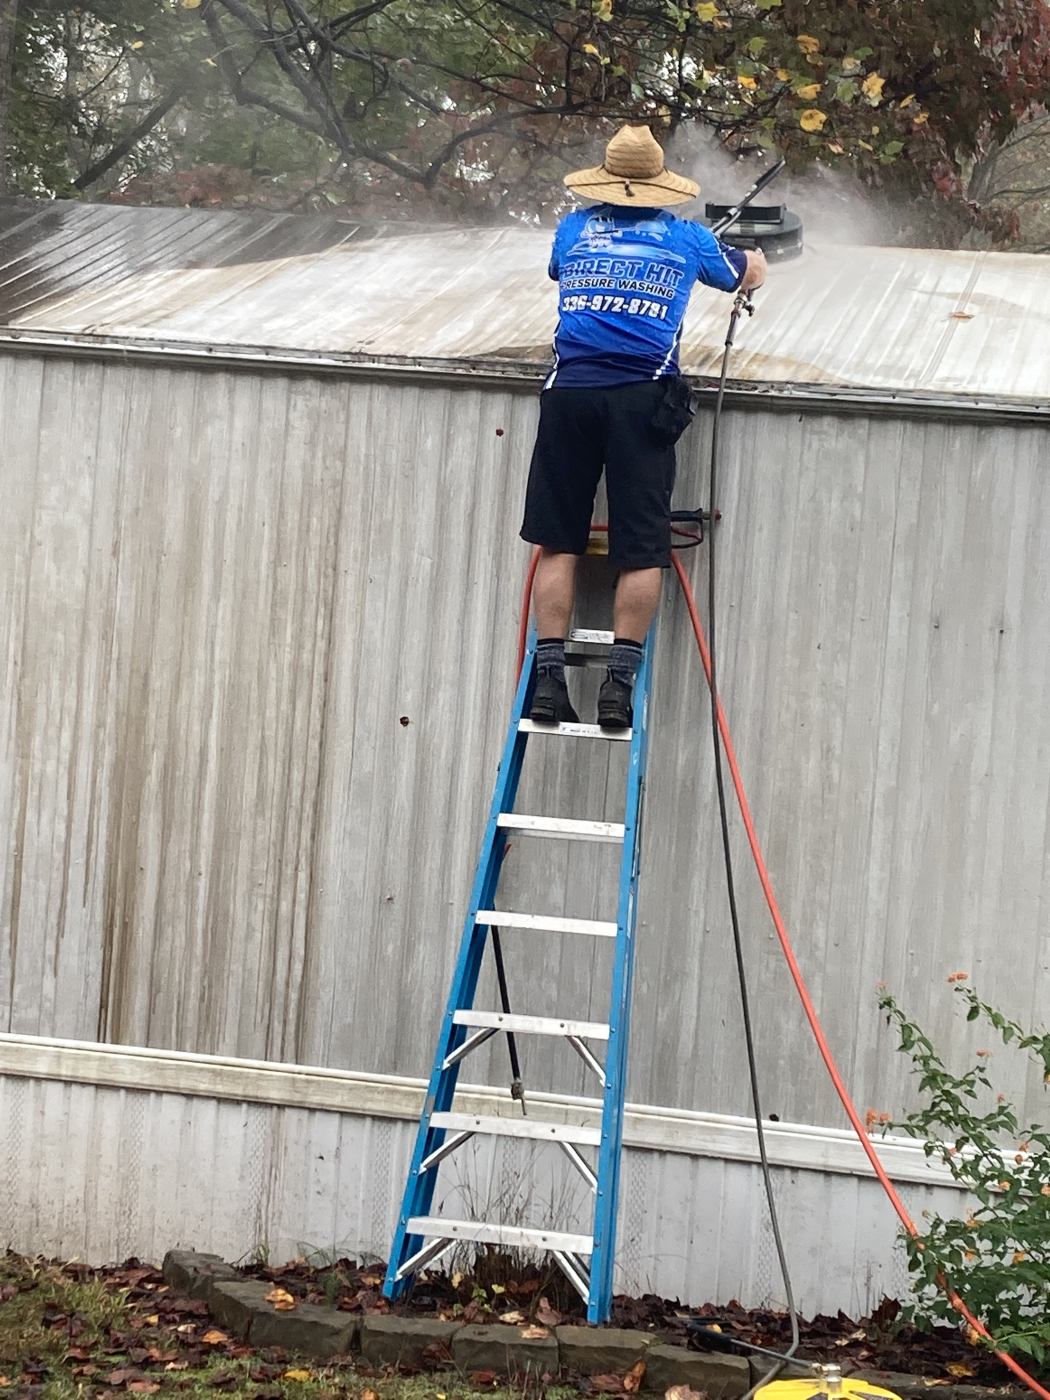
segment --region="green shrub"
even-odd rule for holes
[[[989,1074],[990,1050],[978,1049],[973,1066],[958,1076],[947,1068],[927,1036],[904,1013],[892,995],[882,991],[879,1004],[900,1035],[899,1049],[911,1058],[923,1105],[893,1127],[923,1141],[927,1157],[943,1161],[958,1184],[968,1191],[972,1208],[963,1219],[928,1216],[919,1239],[906,1239],[916,1301],[908,1311],[919,1324],[959,1319],[936,1281],[940,1274],[987,1326],[999,1348],[1043,1374],[1050,1373],[1050,1130],[1037,1124],[1020,1125],[1016,1109],[1005,1094],[996,1091]],[[1039,1065],[1045,1085],[1050,1082],[1050,1032],[1028,1032],[981,1000],[960,972],[949,978],[955,994],[965,1003],[967,1020],[987,1025],[1002,1045]]]

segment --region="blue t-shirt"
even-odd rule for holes
[[[544,387],[614,386],[679,374],[678,350],[683,320],[694,281],[729,292],[738,289],[746,268],[746,254],[724,244],[706,227],[659,209],[630,210],[605,204],[567,214],[556,229],[548,275],[559,282],[559,320],[554,343],[555,365]]]

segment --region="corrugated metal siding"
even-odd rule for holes
[[[411,1125],[390,1120],[0,1076],[0,1114],[6,1127],[0,1145],[0,1243],[25,1252],[106,1262],[133,1256],[157,1261],[169,1247],[196,1247],[237,1261],[265,1245],[274,1260],[305,1254],[386,1257],[412,1141]],[[761,1191],[757,1167],[628,1149],[624,1158],[617,1288],[636,1294],[652,1291],[688,1302],[782,1304],[782,1291],[764,1213],[755,1209]],[[845,1309],[857,1315],[905,1289],[905,1267],[890,1214],[874,1181],[778,1169],[773,1173],[799,1304],[807,1313]],[[542,1223],[547,1217],[570,1229],[579,1205],[575,1186],[564,1174],[561,1154],[546,1153],[531,1173],[529,1145],[515,1142],[498,1151],[476,1151],[470,1144],[470,1191]],[[913,1187],[906,1194],[913,1209],[953,1209],[955,1197],[950,1189]],[[461,1209],[463,1185],[452,1172],[443,1203],[449,1214]],[[522,1180],[536,1181],[531,1200],[523,1197]]]
[[[5,425],[0,528],[0,639],[5,697],[0,755],[3,940],[0,944],[0,1025],[9,1030],[418,1075],[428,1066],[503,733],[525,550],[515,533],[536,401],[504,392],[103,364],[0,356],[0,409]],[[906,1072],[875,1012],[875,982],[885,978],[943,1043],[970,1045],[943,978],[964,967],[990,999],[1023,1018],[1040,1016],[1050,989],[1046,821],[1050,784],[1048,491],[1041,430],[748,412],[728,416],[720,544],[722,685],[753,804],[800,956],[861,1105],[895,1109],[906,1097]],[[706,712],[682,606],[668,598],[662,617],[642,896],[630,1098],[636,1101],[744,1113],[747,1100],[714,816]],[[794,1122],[841,1123],[801,1022],[741,847],[739,868],[768,1110]],[[507,937],[509,966],[518,1009],[604,1016],[606,948]],[[521,841],[508,862],[507,906],[545,890],[552,911],[607,917],[611,891],[593,849]],[[522,810],[616,817],[623,753],[601,762],[537,742],[520,803]],[[583,1069],[551,1046],[528,1044],[525,1073],[535,1088],[590,1093]],[[698,498],[703,424],[684,446],[680,500]],[[1044,1111],[1042,1086],[1033,1074],[1027,1111]],[[488,1064],[499,1083],[506,1071],[494,1048]]]
[[[23,334],[40,332],[122,340],[281,349],[458,362],[548,362],[557,308],[556,290],[546,277],[551,231],[533,228],[368,228],[347,219],[12,201],[0,201],[0,324]],[[1046,405],[1045,365],[1050,357],[1050,267],[1042,256],[961,251],[845,247],[824,243],[815,229],[804,257],[774,268],[759,300],[759,318],[741,331],[731,373],[740,381],[845,386],[929,395],[1011,399]],[[682,366],[696,374],[718,373],[728,298],[701,290],[695,297],[682,340]]]

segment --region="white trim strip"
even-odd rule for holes
[[[416,1121],[423,1107],[424,1080],[145,1048],[0,1033],[0,1074],[147,1092],[157,1092]],[[759,1160],[753,1123],[747,1117],[627,1104],[624,1139],[627,1147],[746,1162]],[[872,1177],[872,1169],[850,1130],[780,1122],[766,1127],[769,1158],[776,1167]],[[927,1161],[921,1146],[904,1137],[878,1140],[879,1154],[896,1182],[952,1187],[951,1177],[939,1163]],[[546,1121],[600,1124],[600,1100],[530,1092],[529,1101]],[[464,1085],[456,1099],[457,1111],[490,1115],[506,1091]]]

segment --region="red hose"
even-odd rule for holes
[[[717,710],[719,730],[756,870],[787,966],[820,1055],[849,1121],[876,1175],[905,1230],[914,1239],[919,1239],[920,1233],[885,1169],[846,1086],[824,1033],[780,910],[752,817],[724,710],[719,699]],[[953,1307],[977,1334],[993,1344],[992,1349],[997,1358],[1041,1400],[1050,1400],[1050,1392],[1010,1356],[994,1347],[994,1340],[984,1325],[949,1286],[944,1278],[939,1276],[937,1281]],[[688,578],[678,555],[672,555],[672,561],[683,592],[708,684],[711,680],[710,652]],[[524,656],[533,581],[540,553],[537,548],[533,553],[525,582],[519,631],[519,673]]]

